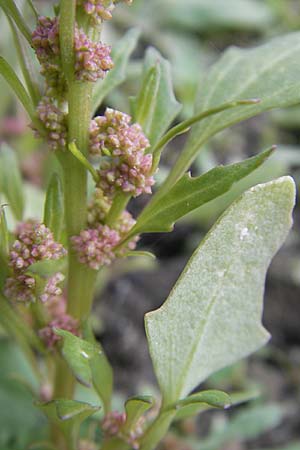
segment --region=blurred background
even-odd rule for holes
[[[156,392],[155,380],[147,348],[143,324],[144,314],[162,304],[193,251],[218,216],[239,194],[252,185],[286,174],[292,175],[299,186],[300,172],[300,106],[261,115],[216,135],[204,148],[191,169],[194,176],[198,175],[221,163],[227,164],[241,160],[275,144],[278,150],[266,164],[235,186],[229,193],[197,210],[178,223],[173,233],[145,235],[139,246],[154,253],[158,259],[121,262],[102,273],[94,310],[94,328],[115,370],[116,395],[115,404],[117,409],[126,395]],[[252,400],[227,412],[217,411],[203,413],[199,417],[176,423],[161,446],[164,450],[271,450],[300,450],[300,244],[299,207],[296,207],[294,227],[284,247],[276,257],[268,273],[265,300],[264,324],[273,336],[269,345],[252,357],[211,377],[204,387],[248,392]],[[112,22],[104,24],[103,40],[115,48],[129,28],[139,28],[140,36],[125,72],[123,83],[105,98],[98,113],[102,113],[106,105],[130,113],[130,97],[137,93],[142,72],[145,50],[152,45],[170,62],[176,98],[183,106],[178,120],[192,116],[196,94],[208,69],[228,46],[252,47],[274,37],[300,29],[300,2],[296,0],[135,0],[130,8],[121,6],[117,8]],[[27,199],[26,216],[41,217],[43,209],[43,194],[52,170],[60,171],[55,158],[33,135],[28,126],[28,117],[0,77],[0,141],[2,145],[11,147],[20,165],[25,184],[24,192]],[[14,397],[9,391],[8,372],[26,372],[22,357],[12,358],[12,345],[3,334],[0,343],[0,437],[0,450],[22,450],[27,439],[14,436],[16,428],[26,434],[36,419],[30,416],[26,398],[14,417],[6,412],[14,410]],[[0,52],[14,67],[21,76],[8,23],[0,10]],[[158,183],[162,182],[185,142],[185,136],[181,136],[171,143],[165,152],[158,176]],[[45,15],[52,15],[53,1],[35,0],[35,5]],[[131,210],[136,216],[148,199],[139,198],[130,204]],[[5,202],[4,189],[0,182],[0,204]],[[82,390],[78,395],[86,399],[87,393]],[[19,7],[24,9],[24,1],[18,0]],[[10,226],[14,227],[14,218],[10,216]],[[28,23],[34,24],[29,14]]]

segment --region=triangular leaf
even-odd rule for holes
[[[164,305],[156,311],[147,314],[145,321],[150,351],[155,370],[164,399],[165,406],[185,396],[212,373],[223,367],[231,364],[253,352],[267,342],[269,335],[261,324],[262,303],[266,271],[272,258],[282,244],[292,224],[291,215],[295,199],[295,186],[292,178],[284,177],[269,183],[259,185],[246,192],[227,210],[202,242],[192,257]]]

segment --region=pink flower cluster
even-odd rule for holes
[[[83,7],[86,14],[90,16],[93,21],[96,25],[100,23],[105,20],[110,20],[112,17],[112,12],[115,7],[115,3],[119,3],[119,1],[123,1],[127,3],[127,4],[131,4],[133,0],[77,0],[77,3]]]
[[[90,16],[95,24],[99,24],[105,20],[110,20],[112,17],[112,12],[115,6],[113,0],[78,0],[78,5],[81,5],[86,13],[86,14]]]
[[[115,258],[114,249],[120,241],[120,236],[118,232],[110,228],[106,225],[99,225],[98,227],[84,230],[77,236],[73,236],[71,239],[73,246],[78,255],[80,262],[88,265],[91,269],[98,270],[105,265],[110,265]]]
[[[48,348],[53,349],[57,342],[61,340],[61,337],[55,334],[55,329],[62,329],[70,332],[78,336],[79,334],[79,322],[68,314],[64,314],[53,320],[45,327],[39,330],[39,335],[45,343]]]
[[[9,256],[9,264],[12,269],[13,274],[6,281],[4,292],[7,297],[13,300],[24,302],[33,301],[36,297],[36,282],[33,277],[26,274],[26,270],[33,264],[39,261],[48,260],[56,260],[61,258],[67,253],[62,245],[54,241],[53,235],[49,229],[43,224],[33,221],[19,223],[16,232],[17,238],[13,244]],[[56,273],[48,279],[43,292],[39,295],[39,299],[44,302],[62,294],[61,288],[57,285],[63,281],[64,277],[61,273]]]
[[[115,411],[107,413],[102,422],[102,428],[107,438],[118,437],[129,444],[132,449],[137,450],[139,449],[139,440],[144,432],[144,428],[145,418],[141,417],[136,424],[133,429],[128,432],[124,432],[123,428],[126,422],[126,413],[122,413]]]
[[[107,437],[110,437],[117,436],[122,428],[126,421],[126,415],[125,413],[121,413],[117,411],[113,411],[108,413],[107,413],[102,422],[102,429]]]
[[[53,150],[56,150],[60,148],[65,148],[67,141],[67,115],[61,111],[58,107],[55,106],[51,99],[47,97],[43,97],[39,104],[37,108],[37,114],[42,123],[43,123],[47,133],[47,138],[49,147]],[[35,130],[36,135],[39,136],[39,132]]]
[[[99,186],[107,196],[113,196],[118,189],[131,194],[136,197],[143,193],[151,193],[151,188],[154,183],[154,179],[151,174],[152,164],[152,154],[145,154],[146,147],[149,147],[149,142],[143,133],[139,124],[131,124],[131,117],[124,113],[107,108],[104,116],[100,116],[93,119],[90,126],[90,151],[92,155],[107,156],[107,158],[103,158],[99,172],[100,178]]]
[[[101,78],[103,79],[108,71],[113,68],[113,62],[110,56],[111,48],[108,46],[100,42],[96,43],[89,39],[82,30],[75,29],[75,75],[78,80],[94,82]]]

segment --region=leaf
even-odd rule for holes
[[[18,9],[13,0],[0,0],[0,6],[6,14],[10,16],[14,21],[17,26],[21,32],[30,44],[31,44],[31,32]]]
[[[155,108],[157,103],[157,98],[159,86],[160,86],[161,74],[160,64],[156,63],[153,67],[149,68],[149,69],[145,77],[138,96],[136,99],[131,98],[131,106],[134,112],[134,121],[140,124],[146,136],[150,134],[151,127],[154,117]]]
[[[4,206],[2,206],[4,205],[0,206],[0,255],[3,261],[7,262],[8,260],[9,248],[9,232],[7,226],[6,216]]]
[[[58,260],[42,260],[30,265],[26,271],[26,273],[33,275],[37,275],[42,278],[48,278],[48,277],[53,275],[58,272],[65,272],[67,267],[67,263],[66,258],[62,258]]]
[[[147,123],[148,139],[153,147],[158,141],[179,113],[181,109],[181,105],[177,101],[174,95],[172,84],[171,68],[169,62],[161,56],[159,52],[153,48],[149,48],[146,53],[145,57],[143,75],[141,86],[141,92],[145,89],[149,75],[149,71],[154,69],[152,67],[159,67],[160,72],[159,87],[154,86],[157,93],[155,101],[155,105],[151,105],[151,112],[152,118],[151,123]],[[134,108],[137,107],[136,102],[133,102]],[[141,94],[137,94],[139,99]]]
[[[221,408],[228,409],[231,405],[231,400],[230,396],[226,393],[222,391],[214,390],[208,390],[206,391],[202,391],[191,395],[187,397],[177,401],[167,407],[167,410],[183,408],[192,404],[204,404],[216,408]]]
[[[142,415],[147,411],[154,405],[154,401],[152,396],[137,396],[128,399],[125,404],[126,420],[125,424],[122,428],[122,431],[130,431],[135,426]]]
[[[0,150],[0,189],[5,195],[14,214],[18,220],[22,220],[23,215],[24,211],[24,199],[22,181],[17,158],[15,153],[6,143],[2,143]]]
[[[37,74],[38,72],[37,68],[34,64],[33,53],[31,48],[30,50],[28,43],[26,44],[23,38],[18,31],[14,23],[8,14],[7,17],[13,35],[15,46],[17,51],[18,57],[19,62],[26,85],[29,93],[34,104],[37,105],[41,97],[41,96]]]
[[[12,68],[4,58],[0,56],[0,73],[12,89],[20,101],[37,128],[41,128],[39,121],[37,121],[33,104],[31,99],[25,89],[23,85],[17,76]]]
[[[161,197],[156,201],[151,202],[143,211],[140,215],[136,224],[133,228],[130,234],[131,235],[147,232],[171,231],[175,222],[184,215],[223,194],[231,188],[233,184],[246,176],[262,164],[269,156],[274,149],[270,149],[258,155],[236,164],[225,166],[219,166],[196,178],[192,178],[190,174],[186,174],[170,189],[168,193]]]
[[[46,195],[44,209],[44,218],[43,222],[53,233],[54,237],[56,241],[60,241],[63,229],[64,223],[64,204],[62,183],[58,174],[54,173],[51,178],[49,184]]]
[[[45,403],[36,403],[36,405],[48,418],[53,424],[57,425],[66,436],[69,436],[73,431],[76,428],[87,418],[99,410],[99,407],[93,406],[87,403],[72,400],[60,399],[58,400],[53,400],[49,402]]]
[[[200,403],[194,402],[196,403],[191,403],[186,405],[178,410],[174,419],[176,421],[183,420],[205,411],[206,411],[219,406],[215,405],[201,402]],[[231,405],[231,406],[235,405],[252,400],[258,397],[259,393],[255,390],[250,391],[231,393],[229,395],[225,394],[224,399],[224,406],[226,405],[226,395],[228,399],[227,403]]]
[[[164,9],[168,10],[168,22],[175,26],[179,26],[199,32],[209,31],[213,28],[223,29],[254,30],[262,30],[272,22],[273,17],[270,8],[265,4],[256,0],[226,0],[226,9],[223,8],[224,4],[223,0],[190,0],[185,0],[184,4],[181,1],[165,0]]]
[[[112,58],[114,63],[114,67],[106,76],[104,80],[100,80],[96,83],[93,94],[93,111],[95,113],[107,95],[115,88],[126,80],[126,74],[128,62],[131,55],[137,44],[141,32],[135,28],[128,31],[112,51]]]
[[[215,107],[227,102],[247,98],[260,98],[260,103],[247,106],[242,106],[220,113],[205,120],[194,126],[185,148],[180,155],[173,168],[164,186],[165,191],[172,186],[190,166],[200,149],[207,140],[218,132],[237,123],[271,109],[291,106],[300,102],[300,90],[299,67],[298,62],[300,58],[300,33],[296,32],[276,38],[261,46],[249,49],[232,48],[226,51],[217,63],[210,70],[201,85],[195,109],[196,114]]]
[[[212,373],[231,364],[257,350],[269,340],[269,335],[261,324],[262,302],[266,271],[272,258],[284,241],[292,224],[291,214],[295,198],[295,188],[293,180],[289,177],[283,177],[272,182],[256,186],[245,193],[225,212],[197,249],[174,287],[168,299],[160,309],[146,314],[145,322],[150,351],[156,374],[164,399],[164,404],[168,405],[185,396]]]
[[[72,371],[77,380],[86,387],[94,387],[99,396],[103,402],[105,410],[109,409],[112,390],[112,374],[105,355],[99,345],[80,338],[64,330],[56,330],[56,334],[63,338],[62,354]]]

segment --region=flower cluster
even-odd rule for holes
[[[45,343],[48,348],[53,349],[57,342],[62,338],[55,333],[55,329],[62,329],[70,332],[78,336],[79,334],[79,322],[68,314],[64,314],[53,320],[45,327],[39,330],[39,335]]]
[[[47,134],[47,138],[49,147],[53,150],[57,150],[59,148],[65,148],[67,141],[67,115],[54,105],[50,98],[44,96],[40,102],[37,108],[37,114],[44,126]],[[36,135],[39,136],[39,132],[35,130]]]
[[[78,80],[94,82],[101,78],[103,79],[108,71],[113,68],[113,62],[110,56],[111,48],[108,46],[100,42],[96,43],[89,39],[82,30],[75,29],[75,75]]]
[[[9,264],[12,269],[12,276],[6,280],[4,291],[7,297],[17,301],[25,302],[34,300],[36,296],[35,287],[36,289],[36,282],[34,278],[26,273],[29,266],[39,261],[48,260],[57,260],[63,257],[67,253],[63,246],[55,241],[51,232],[45,225],[34,221],[28,221],[19,224],[16,231],[16,239],[12,246],[9,256]],[[44,302],[61,294],[61,290],[58,285],[64,278],[61,273],[57,273],[48,279],[43,291],[39,296],[40,300]]]
[[[139,446],[139,438],[143,435],[144,429],[145,418],[141,417],[135,425],[133,429],[129,431],[124,432],[123,428],[126,422],[126,414],[115,411],[106,414],[102,422],[102,428],[107,438],[118,437],[128,443],[133,450],[138,450]]]
[[[112,19],[112,12],[115,7],[115,3],[119,2],[116,0],[77,0],[77,5],[82,6],[87,15],[91,17],[92,20],[95,25],[99,24],[103,21]],[[133,0],[120,0],[126,2],[127,4],[131,4]]]
[[[115,192],[119,189],[136,197],[143,193],[151,193],[151,188],[154,183],[154,179],[151,174],[152,164],[152,154],[145,154],[146,147],[149,147],[149,142],[143,133],[139,124],[131,124],[131,117],[124,113],[107,108],[104,116],[98,116],[91,121],[90,130],[90,151],[92,155],[106,156],[108,158],[103,158],[99,172],[100,178],[99,186],[107,196],[113,196]]]
[[[73,236],[71,239],[73,246],[77,253],[81,263],[86,264],[91,268],[95,270],[99,270],[101,266],[110,265],[115,258],[114,249],[120,241],[120,236],[118,232],[110,228],[106,225],[99,225],[98,227],[84,230],[77,236]]]

